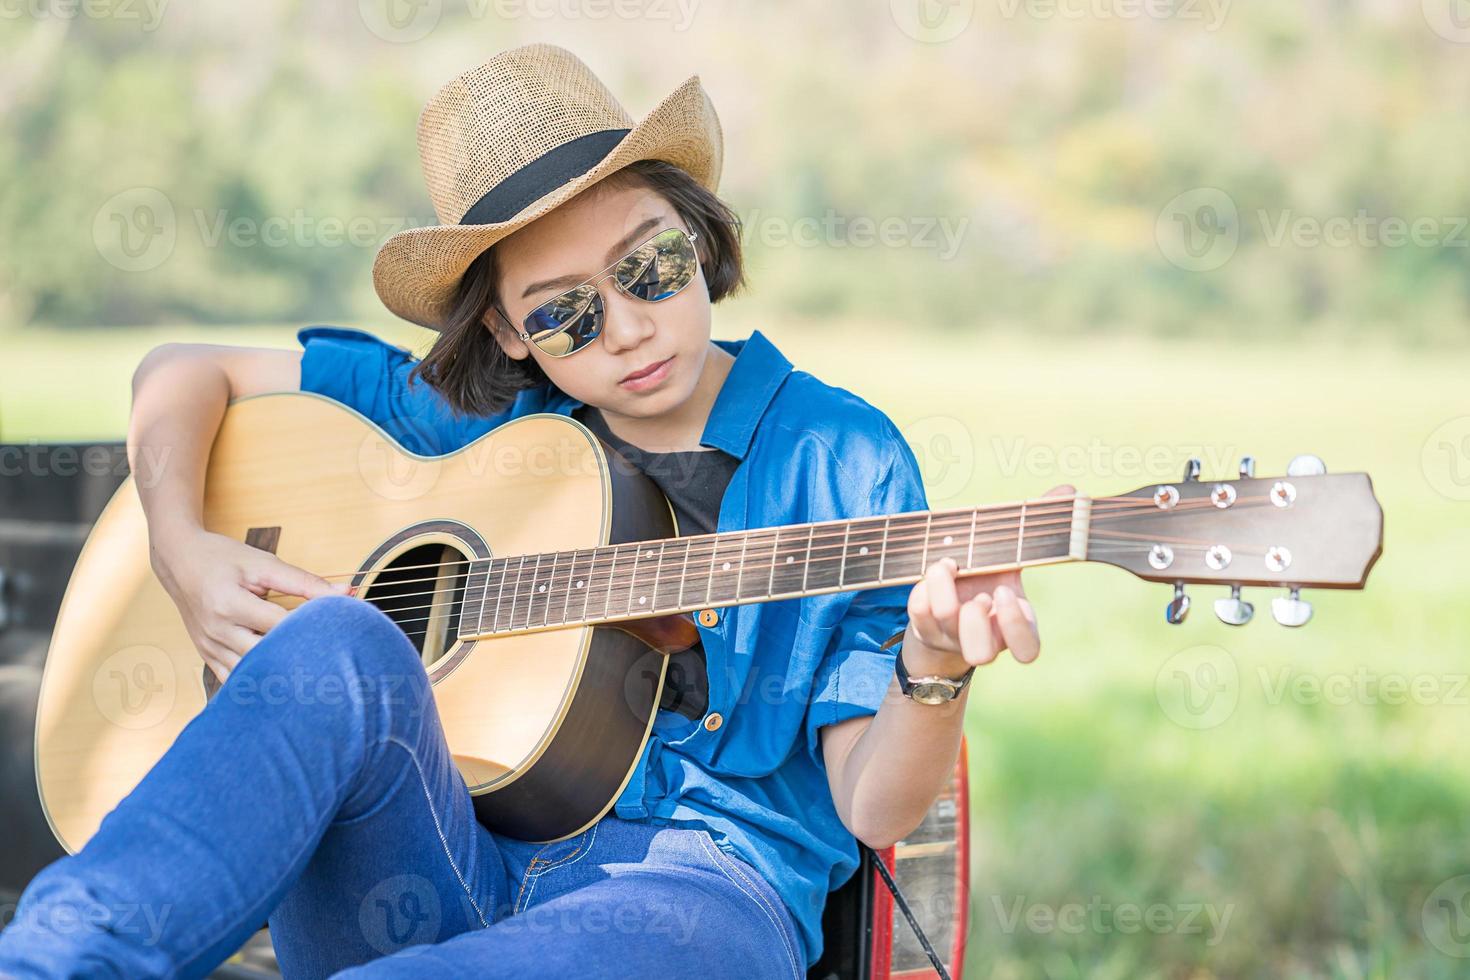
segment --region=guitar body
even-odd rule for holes
[[[408,452],[360,414],[322,396],[294,392],[247,397],[230,403],[210,456],[205,483],[205,528],[273,552],[285,561],[339,582],[345,580],[402,626],[424,660],[447,741],[474,799],[479,820],[498,832],[531,841],[563,840],[604,815],[625,787],[649,734],[664,682],[667,653],[691,647],[699,635],[687,614],[526,632],[469,642],[456,639],[462,615],[467,625],[492,593],[464,589],[469,561],[675,536],[673,511],[657,486],[628,465],[610,465],[615,451],[569,417],[539,413],[506,423],[453,454],[426,458]],[[94,834],[102,818],[141,781],[217,688],[150,564],[148,532],[134,482],[151,474],[138,471],[121,486],[93,528],[68,584],[48,653],[37,720],[37,780],[45,811],[60,842],[74,852]],[[273,595],[287,609],[304,600]]]

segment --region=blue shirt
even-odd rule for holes
[[[725,607],[714,626],[697,625],[707,656],[710,711],[724,720],[714,731],[681,715],[655,729],[614,811],[619,818],[708,829],[721,848],[753,864],[781,895],[799,929],[809,967],[822,953],[821,917],[828,893],[848,880],[859,864],[858,842],[839,819],[828,783],[818,728],[878,711],[893,675],[895,652],[877,647],[906,625],[909,585],[894,586]],[[718,532],[929,509],[917,460],[891,419],[857,395],[798,370],[759,329],[745,340],[714,340],[736,358],[712,408],[700,442],[740,459],[721,501]],[[512,406],[493,416],[459,416],[428,384],[406,378],[416,360],[408,351],[356,329],[314,326],[302,329],[301,390],[323,394],[362,413],[408,450],[425,456],[453,452],[511,419],[534,413],[569,415],[583,404],[549,383],[519,392]]]

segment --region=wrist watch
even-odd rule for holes
[[[928,675],[915,678],[910,677],[904,665],[901,647],[895,657],[895,671],[902,694],[921,704],[936,705],[951,701],[958,697],[968,683],[975,669],[973,664],[960,678],[952,678],[936,675]],[[887,649],[902,639],[906,629],[891,636],[879,649]]]

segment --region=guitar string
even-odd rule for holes
[[[512,622],[503,628],[477,631],[484,633],[507,633],[525,629],[531,626],[568,626],[586,622],[595,622],[591,620],[575,619],[567,619],[553,624],[546,618],[537,623],[521,622],[516,624],[516,602],[513,601],[510,615]],[[397,614],[432,609],[433,605],[420,605],[401,607],[391,605],[392,600],[412,597],[420,594],[396,595],[389,594],[379,598],[367,597],[366,601],[373,602],[385,611]],[[1100,551],[1116,553],[1121,552],[1137,552],[1138,546],[1129,541],[1117,542],[1100,541],[1092,544],[1089,548],[1089,555]],[[642,615],[632,616],[633,610],[630,605],[629,615],[622,617],[638,619],[656,615],[669,615],[674,613],[673,609],[666,610],[662,613],[655,613],[656,607],[647,611],[647,616]],[[1179,550],[1190,551],[1204,551],[1213,546],[1203,543],[1179,545]],[[991,565],[982,566],[994,570],[1009,567],[1016,568],[1023,567],[1012,562],[998,562]],[[394,621],[401,625],[420,622],[427,622],[435,617],[431,616]],[[1050,537],[1063,537],[1070,533],[1064,530],[1051,532],[1038,536],[1038,541]],[[1251,555],[1264,554],[1264,551],[1256,552],[1246,549],[1236,549],[1233,553],[1237,555]],[[735,604],[739,604],[738,599],[747,599],[753,601],[761,599],[761,595],[735,596]],[[605,619],[599,616],[594,618],[596,622],[605,622],[620,621],[614,616],[609,616]],[[524,610],[528,620],[532,609],[531,604],[527,602]],[[549,615],[552,601],[549,597],[544,605]],[[882,587],[877,584],[869,583],[866,587]],[[465,623],[465,618],[461,611],[460,623]],[[445,592],[455,592],[458,590],[446,589]],[[794,597],[799,597],[802,593],[798,592]]]
[[[548,611],[542,622],[535,625],[546,625],[553,602],[560,599],[569,603],[572,594],[561,588],[556,588],[549,594],[545,591],[528,593],[526,597],[526,615],[528,619],[533,608],[532,603],[538,595],[546,597],[542,605]],[[452,584],[443,588],[419,593],[386,593],[374,602],[382,604],[423,595],[432,595],[442,592],[449,594],[469,596],[469,589]],[[600,592],[605,596],[604,613],[611,600],[612,593],[632,584],[635,580],[634,575],[614,576],[605,589],[599,588],[590,588],[583,590],[589,597],[595,592]],[[755,576],[764,571],[772,572],[783,565],[767,562],[758,562],[745,567]],[[1171,539],[1187,550],[1202,550],[1211,546],[1207,541],[1192,542],[1185,539]],[[976,545],[987,546],[1002,544],[1009,551],[1011,537],[979,539]],[[1051,537],[1059,537],[1070,534],[1070,527],[1061,530],[1040,534],[1030,540],[1033,544]],[[513,622],[516,618],[516,608],[522,598],[517,587],[511,591],[512,604],[508,614]],[[433,604],[421,604],[416,606],[404,606],[394,607],[395,612],[409,612],[433,608]],[[910,547],[890,549],[885,553],[895,556],[909,554],[918,549]],[[1120,533],[1101,530],[1093,532],[1099,537],[1116,536]],[[1252,551],[1248,548],[1237,548],[1236,552],[1242,554],[1265,553]],[[1139,547],[1125,542],[1118,542],[1116,547],[1131,548]],[[1103,541],[1095,541],[1093,547],[1107,544]],[[525,624],[519,627],[507,625],[507,629],[524,628]],[[999,562],[985,567],[1008,564]],[[1148,536],[1143,536],[1145,540],[1155,540]],[[1120,532],[1125,536],[1133,537],[1126,532]],[[631,610],[631,591],[628,596]],[[497,590],[498,597],[504,594]],[[563,610],[569,607],[564,604]],[[706,602],[709,594],[707,590]]]
[[[667,541],[690,542],[690,548],[711,545],[708,555],[716,553],[722,544],[733,550],[735,541],[745,541],[764,532],[774,533],[791,528],[798,528],[803,525],[789,525],[779,527],[747,529],[739,532],[718,532],[714,534],[690,535],[664,539],[652,539],[646,542],[633,541],[593,546],[587,549],[573,549],[572,553],[578,554],[584,551],[597,552],[628,547],[630,555],[634,544],[662,544]],[[393,567],[392,572],[425,569],[440,570],[462,565],[484,564],[488,566],[496,562],[512,562],[518,559],[568,554],[566,551],[499,557],[466,559],[436,563]],[[1072,498],[1040,498],[1049,504],[1053,501],[1069,501],[1061,507],[1043,505],[1026,512],[1028,526],[1033,515],[1071,515],[1073,510]],[[1112,517],[1117,518],[1133,515],[1124,513],[1116,513],[1108,504],[1132,504],[1132,501],[1095,501],[1091,513],[1094,522]],[[953,522],[968,527],[972,510],[945,512],[939,522]],[[1214,505],[1207,498],[1182,503],[1163,513],[1207,508]],[[813,542],[830,542],[840,537],[847,539],[847,531],[840,534],[837,529],[829,529],[809,538]],[[608,566],[623,560],[626,554],[599,556],[593,559],[593,568]],[[1020,522],[1005,518],[979,523],[976,527],[1007,527]],[[324,579],[351,578],[362,573],[358,571],[331,573],[319,576]],[[876,515],[852,520],[863,522],[877,522],[885,519],[885,515]],[[1151,500],[1139,501],[1139,510],[1157,509]],[[1240,498],[1235,502],[1236,507],[1267,498]],[[861,528],[859,533],[878,533],[879,526]],[[917,523],[918,517],[904,515],[907,527]],[[412,581],[437,581],[438,575]],[[913,535],[906,534],[895,540],[912,539]],[[1132,505],[1117,510],[1133,511]],[[265,595],[289,594],[269,591]],[[837,526],[844,529],[848,521]],[[891,518],[902,515],[887,515]]]
[[[775,547],[767,560],[742,562],[741,568],[752,575],[778,568],[812,568],[839,558],[845,561],[849,548],[841,547],[840,553],[820,554],[816,552],[835,550],[824,544],[807,549],[810,557],[798,560],[794,552],[788,554],[788,560],[782,563],[775,560]],[[569,596],[571,574],[578,567],[575,559],[570,566],[563,565],[559,558],[568,552],[554,552],[558,559],[547,573],[553,580],[548,585],[549,590],[538,590],[535,595],[547,595],[548,599]],[[934,546],[934,550],[963,550],[970,546],[970,539],[963,536],[949,545],[935,541],[935,530],[942,532],[949,529],[941,525],[934,525],[930,534],[890,536],[890,541],[909,541],[927,538]],[[456,572],[452,577],[457,581],[432,589],[411,593],[393,592],[393,598],[435,595],[442,592],[469,591],[470,585],[458,581],[470,573]],[[1071,517],[1053,520],[1027,521],[1023,530],[1033,532],[1038,528],[1062,526],[1070,533]],[[441,576],[423,578],[390,579],[375,588],[395,588],[403,585],[440,582]],[[685,571],[680,577],[687,581],[688,562],[714,556],[712,552],[696,555],[692,547],[682,559],[678,550],[667,556],[670,560],[682,560]],[[1008,545],[1016,539],[1017,535],[1006,533],[998,536],[973,538],[973,546],[1000,544]],[[884,548],[884,554],[900,557],[910,555],[916,549],[911,547]],[[612,579],[613,587],[631,584],[636,577],[630,572],[624,575],[615,574]],[[1037,534],[1023,535],[1025,543],[1037,541]],[[562,572],[567,572],[567,586],[559,584]],[[490,589],[487,584],[486,594],[502,592],[499,588]],[[982,526],[978,529],[989,531],[999,526]],[[1096,534],[1117,533],[1099,529]],[[583,572],[583,578],[591,578],[591,574]],[[714,575],[712,567],[705,577]],[[696,568],[695,580],[701,576]],[[677,543],[681,538],[667,539]],[[720,574],[728,574],[727,570],[720,570]],[[487,578],[494,574],[487,571]]]

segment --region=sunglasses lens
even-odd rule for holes
[[[657,235],[623,260],[616,269],[616,276],[624,291],[640,299],[650,302],[657,302],[673,296],[691,282],[697,269],[697,258],[692,242],[680,229],[671,228]]]
[[[595,339],[600,330],[603,312],[600,296],[594,286],[586,285],[560,295],[537,308],[526,319],[525,327],[533,343],[547,353],[556,356],[564,356],[582,348]]]

